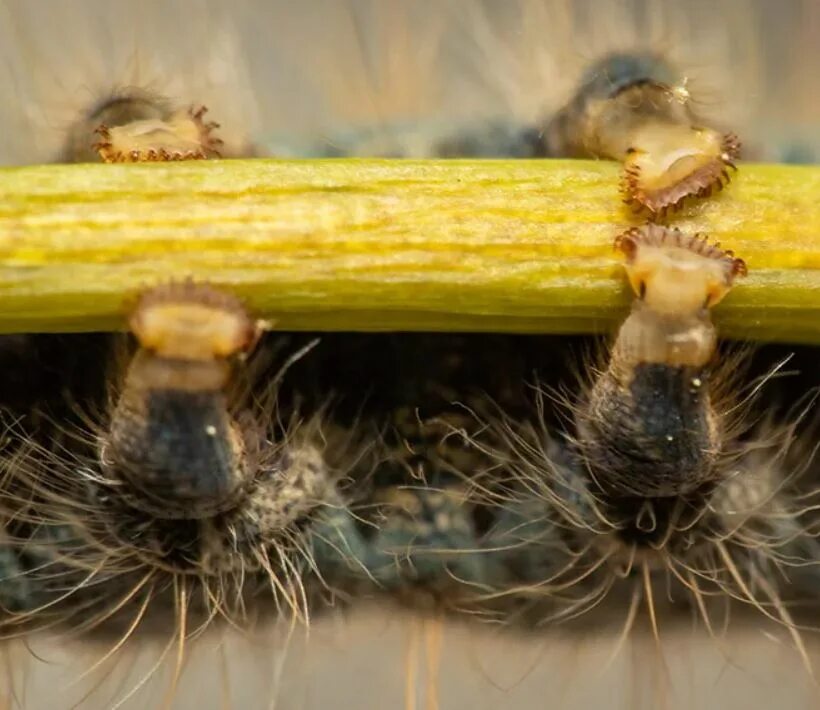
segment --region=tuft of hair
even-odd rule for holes
[[[755,382],[751,393],[732,404],[744,412],[730,412],[735,421],[744,423],[742,436],[738,425],[719,460],[716,487],[707,501],[647,499],[635,509],[635,526],[643,534],[659,533],[648,546],[623,535],[622,520],[611,517],[601,499],[587,487],[572,455],[573,434],[552,432],[544,416],[556,394],[538,387],[532,415],[525,419],[502,412],[484,423],[493,435],[481,439],[483,450],[497,462],[495,468],[476,491],[506,525],[497,524],[493,539],[518,571],[518,576],[499,582],[487,600],[509,599],[505,620],[548,623],[580,617],[596,619],[592,612],[606,600],[623,607],[624,623],[618,649],[635,628],[641,606],[658,642],[663,624],[687,615],[695,617],[710,636],[722,645],[732,610],[749,606],[779,625],[809,669],[800,620],[793,612],[795,603],[813,604],[819,532],[816,522],[818,447],[807,422],[816,403],[817,393],[800,403],[782,425],[753,415],[763,383]]]

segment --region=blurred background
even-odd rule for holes
[[[0,0],[0,165],[32,164],[57,160],[71,125],[117,89],[136,84],[186,103],[206,104],[231,152],[283,156],[352,155],[430,156],[440,139],[467,134],[488,125],[517,127],[545,120],[570,97],[588,63],[612,50],[651,50],[667,57],[680,68],[701,112],[740,134],[750,158],[769,161],[815,163],[820,155],[820,1],[811,0],[689,0],[648,2],[604,0],[269,0],[198,1]],[[661,645],[640,629],[621,645],[618,635],[624,621],[578,631],[536,629],[530,636],[510,635],[500,629],[427,619],[376,608],[318,618],[310,631],[263,627],[250,634],[215,629],[190,645],[184,673],[175,687],[173,673],[175,649],[147,636],[86,674],[111,648],[113,641],[83,642],[51,636],[5,645],[6,680],[0,687],[0,706],[35,708],[258,708],[591,708],[820,708],[820,694],[782,629],[764,627],[756,617],[717,640],[689,627],[663,629]]]
[[[820,41],[820,4],[814,0],[682,0],[678,2],[619,0],[305,0],[163,1],[155,0],[1,0],[0,9],[0,164],[42,163],[56,158],[70,125],[116,89],[138,84],[185,103],[206,104],[232,146],[251,146],[260,155],[429,155],[436,138],[467,132],[488,121],[515,126],[545,120],[572,95],[585,68],[603,54],[619,50],[656,52],[678,66],[701,113],[741,135],[747,157],[781,161],[813,162],[820,153]]]
[[[140,636],[109,660],[88,672],[112,647],[116,639],[79,643],[68,639],[36,638],[6,646],[6,665],[9,675],[7,706],[30,709],[65,708],[141,708],[323,710],[331,708],[358,710],[489,710],[610,708],[614,710],[808,710],[820,707],[820,693],[782,628],[761,623],[758,616],[736,621],[730,634],[718,629],[713,639],[700,627],[661,625],[659,646],[648,629],[636,627],[626,642],[619,638],[627,609],[610,623],[586,629],[534,629],[529,635],[511,634],[502,628],[437,620],[386,609],[374,608],[316,618],[310,631],[265,626],[251,633],[215,629],[188,645],[183,672],[175,684],[176,643],[169,647],[167,636]],[[820,656],[811,648],[815,663]]]

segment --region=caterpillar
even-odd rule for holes
[[[105,673],[106,692],[77,693],[85,704],[215,702],[184,665],[216,666],[206,643],[234,624],[242,635],[264,630],[260,654],[233,639],[227,665],[244,679],[225,691],[226,702],[267,705],[276,698],[267,681],[283,686],[283,702],[298,703],[300,682],[274,666],[300,666],[293,633],[276,646],[266,624],[298,617],[317,633],[371,600],[411,608],[411,647],[423,636],[431,658],[426,672],[388,652],[366,667],[384,670],[384,688],[372,683],[374,707],[418,700],[420,676],[441,692],[441,706],[541,700],[550,663],[520,657],[532,640],[555,648],[611,646],[621,676],[667,649],[677,618],[695,619],[704,657],[744,655],[733,640],[739,608],[783,637],[811,665],[816,549],[816,371],[813,348],[763,346],[739,356],[718,340],[708,315],[744,267],[711,243],[678,232],[670,225],[639,226],[618,240],[636,303],[609,351],[596,360],[579,356],[589,340],[481,335],[319,335],[320,346],[305,350],[312,337],[257,332],[253,320],[229,294],[187,284],[149,292],[135,309],[131,336],[30,334],[2,337],[2,536],[0,590],[6,635],[68,632],[68,655],[88,646],[73,634],[91,630],[105,638],[87,664]],[[816,54],[817,9],[806,1],[774,14],[763,3],[662,5],[521,0],[515,3],[326,3],[175,7],[146,3],[137,11],[100,3],[52,3],[48,12],[9,2],[0,8],[1,83],[12,99],[0,105],[0,163],[241,156],[563,157],[589,153],[625,162],[622,196],[656,222],[669,222],[684,203],[696,205],[726,183],[742,138],[745,158],[804,162],[816,160],[817,101],[806,72]],[[510,629],[510,637],[490,632],[486,652],[521,683],[500,690],[487,667],[472,691],[459,678],[488,627]],[[153,660],[124,680],[108,666],[156,643],[172,677],[163,679]],[[185,429],[171,400],[202,398],[219,423]],[[362,688],[335,684],[332,698],[311,676],[312,701],[362,706]],[[355,666],[352,631],[343,633],[323,672],[349,674]],[[37,708],[35,672],[14,676],[8,702]],[[220,328],[204,344],[165,326],[189,327],[201,317]],[[669,368],[684,368],[676,400],[658,404],[646,392],[675,390]],[[306,473],[291,490],[278,474],[266,493],[261,471]],[[644,402],[631,400],[624,382],[644,369]],[[283,525],[259,511],[292,504],[300,512]],[[568,672],[570,695],[585,698],[587,671]],[[624,661],[624,645],[639,647],[644,622],[650,638],[634,665]],[[592,127],[582,120],[593,100],[603,100],[605,120]],[[218,131],[187,107],[203,105],[220,124]],[[644,109],[656,101],[665,109],[646,126]],[[675,700],[675,694],[633,702],[653,707]],[[793,686],[806,674],[787,656]],[[250,674],[248,657],[264,656],[263,670]],[[633,350],[661,361],[640,368]],[[181,378],[163,394],[154,379]],[[789,59],[774,37],[792,36]],[[62,28],[60,44],[49,41],[49,25]],[[113,340],[124,354],[111,366]],[[679,335],[686,348],[664,350]],[[166,402],[148,416],[148,400]],[[261,519],[272,537],[259,541]],[[43,668],[23,653],[25,668]],[[578,385],[566,370],[583,371]],[[534,370],[541,385],[526,386]]]

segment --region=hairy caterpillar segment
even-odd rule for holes
[[[204,159],[221,156],[218,148],[223,142],[211,133],[220,125],[214,122],[204,122],[203,117],[207,110],[204,106],[197,109],[190,108],[186,111],[176,111],[162,119],[151,119],[135,120],[121,125],[110,127],[103,123],[95,130],[101,137],[95,146],[103,162],[148,162]]]
[[[725,399],[725,371],[712,364],[716,334],[710,321],[707,294],[717,283],[721,297],[745,270],[743,262],[704,240],[652,225],[623,234],[616,244],[624,251],[628,269],[643,263],[668,277],[650,285],[635,284],[637,299],[604,368],[598,368],[587,394],[570,403],[574,432],[554,438],[547,421],[547,392],[537,393],[537,418],[521,419],[504,411],[489,433],[477,429],[476,441],[497,463],[478,490],[495,510],[495,522],[483,541],[484,549],[503,549],[503,575],[493,575],[496,594],[483,596],[491,604],[508,597],[514,604],[509,619],[533,612],[544,623],[588,613],[605,599],[626,606],[623,639],[630,633],[642,603],[657,637],[661,605],[684,610],[700,618],[712,636],[721,628],[714,621],[740,601],[783,624],[805,661],[807,656],[787,599],[804,598],[807,584],[816,579],[817,526],[808,514],[816,504],[816,491],[802,480],[816,459],[816,451],[800,452],[796,433],[817,399],[801,404],[798,419],[785,426],[749,426],[750,400]],[[678,272],[685,291],[687,273],[698,295],[678,308],[653,310],[652,290],[676,287],[668,272]],[[674,345],[689,340],[695,345],[679,349]]]
[[[255,475],[248,458],[259,449],[258,430],[254,426],[243,428],[230,414],[226,388],[231,375],[231,365],[226,358],[248,347],[256,338],[255,325],[236,299],[203,286],[188,284],[160,287],[142,296],[128,321],[141,346],[130,364],[119,399],[111,417],[110,433],[101,443],[99,459],[110,477],[124,479],[139,493],[130,497],[130,504],[158,517],[191,519],[208,517],[237,505]]]
[[[214,537],[209,518],[223,514],[229,527],[240,524],[253,539],[269,541],[334,493],[329,474],[320,454],[308,440],[294,440],[285,449],[271,440],[275,421],[266,421],[231,390],[240,363],[235,356],[245,356],[258,341],[262,326],[251,318],[236,298],[207,287],[188,282],[159,287],[140,296],[129,322],[141,346],[129,365],[109,426],[100,443],[100,461],[106,477],[126,483],[118,495],[129,506],[158,518],[184,521],[203,520],[202,535]],[[225,533],[217,526],[216,538]]]
[[[522,421],[503,416],[495,427],[503,446],[495,452],[510,476],[497,487],[495,501],[507,511],[508,531],[499,530],[494,539],[507,548],[507,569],[518,584],[498,584],[498,596],[528,605],[542,623],[585,615],[607,599],[606,612],[621,608],[625,619],[622,639],[631,631],[642,604],[657,638],[665,614],[687,613],[699,619],[713,637],[726,625],[736,601],[749,605],[783,625],[806,660],[799,630],[785,599],[805,598],[810,584],[816,583],[817,528],[804,515],[816,502],[816,492],[806,489],[804,479],[813,462],[796,452],[795,428],[808,409],[786,427],[761,426],[751,441],[727,443],[727,455],[717,461],[714,484],[687,494],[659,497],[614,495],[592,480],[578,451],[583,445],[582,434],[571,438],[569,446],[551,437],[540,418],[546,392],[538,392],[539,419]]]
[[[191,519],[209,516],[235,506],[252,479],[253,472],[248,462],[249,451],[254,445],[252,436],[245,437],[238,423],[230,417],[224,387],[229,375],[223,363],[205,364],[161,359],[141,351],[131,363],[120,398],[112,415],[109,435],[103,438],[100,447],[100,457],[104,470],[113,479],[127,481],[134,494],[128,496],[130,504],[157,517]]]
[[[338,486],[339,474],[327,461],[324,448],[333,448],[319,412],[304,419],[294,404],[279,405],[279,385],[284,371],[307,351],[300,350],[276,373],[269,370],[280,342],[271,335],[247,361],[259,328],[235,299],[206,287],[188,283],[161,287],[140,297],[131,319],[140,344],[122,377],[115,368],[112,402],[100,416],[84,409],[72,426],[58,421],[38,432],[15,422],[7,432],[9,443],[0,462],[0,528],[5,532],[4,549],[12,555],[21,581],[12,585],[0,581],[0,596],[7,613],[0,626],[60,624],[77,633],[117,617],[133,615],[133,631],[147,612],[163,614],[170,594],[179,617],[194,612],[204,627],[219,614],[235,622],[247,621],[251,609],[264,608],[270,600],[280,609],[306,621],[313,588],[307,580],[324,582],[316,558],[318,547],[324,558],[349,556],[340,540],[348,513]],[[185,623],[177,618],[177,633],[186,636]],[[322,537],[323,545],[315,546],[314,534]]]
[[[707,196],[729,182],[728,166],[732,168],[739,154],[739,142],[733,134],[724,135],[714,129],[701,126],[691,107],[690,95],[685,83],[675,80],[673,69],[654,56],[614,54],[604,58],[591,68],[574,99],[552,119],[545,131],[545,141],[552,155],[603,157],[623,161],[625,169],[622,185],[626,202],[655,214],[665,215],[668,210],[677,209],[688,196]]]
[[[743,262],[711,245],[703,237],[687,236],[678,231],[651,225],[622,234],[615,243],[626,254],[626,269],[638,297],[617,336],[606,371],[598,378],[577,418],[579,450],[593,483],[610,497],[671,497],[691,494],[714,481],[717,458],[722,447],[721,428],[711,402],[709,362],[713,355],[717,337],[707,309],[730,289],[736,275],[746,271]]]
[[[709,389],[709,374],[699,367],[644,363],[624,365],[616,361],[593,387],[588,404],[577,420],[580,453],[594,487],[610,498],[672,497],[692,493],[711,483],[715,476],[715,466],[722,445],[720,427],[711,405]]]

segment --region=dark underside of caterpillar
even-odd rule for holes
[[[726,583],[726,597],[744,598],[729,570],[735,567],[758,588],[763,574],[783,597],[810,609],[816,605],[815,522],[806,513],[818,482],[809,394],[818,384],[812,347],[722,345],[733,364],[743,350],[744,374],[732,376],[733,401],[739,402],[759,388],[746,419],[721,447],[728,482],[702,461],[708,446],[678,445],[680,435],[705,436],[687,382],[695,376],[655,365],[635,377],[631,398],[648,413],[589,416],[590,373],[599,366],[605,340],[548,336],[409,334],[266,334],[258,347],[257,396],[268,397],[269,382],[279,378],[268,432],[256,440],[272,446],[270,454],[251,456],[254,483],[228,490],[223,484],[231,457],[213,448],[230,439],[202,422],[220,422],[210,407],[163,407],[157,417],[149,412],[168,396],[152,400],[142,428],[137,422],[118,440],[110,423],[113,381],[99,378],[122,348],[121,335],[44,335],[4,340],[2,371],[6,423],[3,509],[6,520],[2,598],[9,630],[54,624],[100,629],[152,601],[145,616],[175,614],[174,591],[187,584],[191,613],[248,618],[250,607],[278,608],[278,613],[318,613],[328,601],[391,598],[401,603],[510,621],[572,617],[604,598],[600,611],[620,616],[644,557],[660,556],[647,569],[664,584],[694,574],[694,588]],[[266,530],[254,510],[267,479],[281,477],[289,464],[305,459],[304,447],[316,447],[336,490]],[[118,474],[114,452],[119,441],[153,453],[153,466],[129,464]],[[578,434],[577,423],[612,430],[612,446],[600,444],[600,435]],[[167,481],[176,470],[192,476],[208,461],[208,477],[196,483]],[[700,613],[690,594],[674,598],[676,613]],[[189,438],[165,457],[152,436],[167,444],[181,433]],[[247,442],[254,438],[252,420],[234,414]],[[740,557],[728,565],[713,537]],[[300,505],[284,486],[272,489],[287,499],[282,505]],[[145,483],[160,473],[167,483],[153,489]],[[280,375],[283,365],[295,352],[302,355]],[[770,608],[771,599],[745,599]],[[585,455],[607,459],[589,466]],[[157,421],[165,427],[157,436],[150,429]]]

